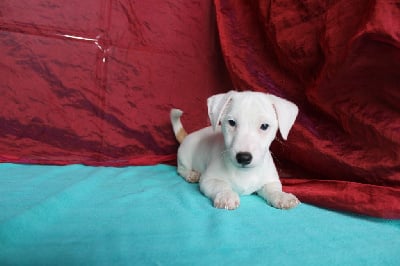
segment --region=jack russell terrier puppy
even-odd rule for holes
[[[170,115],[171,121],[176,138],[181,144],[178,150],[177,172],[188,182],[199,182],[201,192],[213,201],[214,207],[232,210],[237,208],[240,204],[239,195],[247,195],[256,192],[275,208],[284,209],[289,209],[299,205],[299,200],[292,194],[283,192],[281,183],[269,149],[270,145],[278,130],[285,141],[298,113],[298,109],[295,104],[276,96],[259,92],[246,91],[242,92],[231,91],[227,93],[214,95],[208,99],[207,104],[211,126],[199,130],[188,135],[185,131],[180,120],[183,111],[176,109],[172,109]]]

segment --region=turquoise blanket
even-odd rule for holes
[[[175,167],[165,165],[117,168],[105,167],[91,167],[79,165],[55,166],[0,164],[0,265],[400,265],[400,221],[376,219],[331,211],[303,204],[289,212],[272,208],[256,195],[243,197],[240,207],[234,211],[221,210],[213,208],[210,201],[199,192],[198,184],[188,184],[177,175]]]

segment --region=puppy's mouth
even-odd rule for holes
[[[249,164],[246,165],[240,164],[236,166],[240,169],[248,169],[256,167],[255,166],[251,164],[252,165],[247,165]]]
[[[251,164],[240,164],[236,163],[239,169],[240,168],[245,169],[250,168],[254,168],[255,166]]]

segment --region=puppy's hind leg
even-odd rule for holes
[[[195,183],[199,182],[200,176],[201,175],[200,173],[185,166],[179,158],[178,161],[177,171],[187,182],[191,183]]]

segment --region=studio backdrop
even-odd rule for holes
[[[395,1],[376,0],[298,1],[291,0],[269,1],[204,0],[194,1],[62,0],[56,1],[22,0],[18,1],[0,1],[0,161],[30,164],[77,164],[111,166],[150,165],[161,163],[175,164],[177,145],[169,120],[169,110],[174,107],[184,110],[183,123],[189,132],[209,125],[206,102],[209,96],[233,89],[260,91],[285,98],[299,105],[299,115],[286,142],[278,136],[271,149],[286,190],[295,193],[301,201],[324,207],[387,218],[400,218],[400,7]]]

